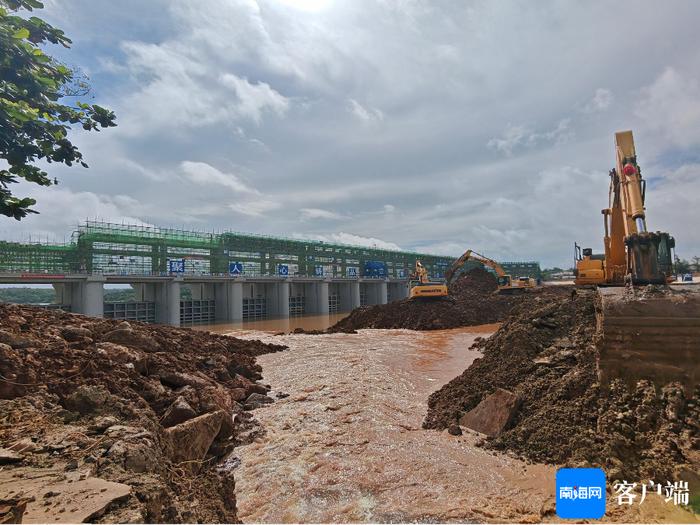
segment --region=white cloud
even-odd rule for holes
[[[325,242],[346,244],[359,246],[363,246],[391,250],[402,250],[397,244],[373,237],[369,237],[343,232],[326,234],[310,234],[296,233],[292,236],[297,239],[314,240],[320,240]]]
[[[325,219],[330,220],[340,220],[348,218],[338,213],[327,210],[316,208],[301,208],[300,211],[301,219],[304,220]]]
[[[373,108],[368,108],[362,105],[354,99],[349,99],[349,111],[356,117],[364,122],[381,121],[384,119],[384,115],[379,109]]]
[[[529,139],[532,135],[532,131],[528,128],[522,125],[513,125],[509,122],[501,138],[491,138],[486,145],[502,152],[508,156],[512,155],[513,151],[518,145],[529,142]]]
[[[258,124],[260,123],[263,111],[268,110],[282,117],[288,109],[290,104],[289,100],[270,87],[270,85],[264,82],[259,82],[255,84],[251,84],[246,78],[240,78],[233,74],[227,73],[222,76],[221,80],[224,85],[229,86],[234,90],[238,100],[238,104],[235,112],[242,116],[246,116]]]
[[[183,161],[180,165],[183,176],[188,180],[200,185],[206,186],[210,184],[224,186],[236,192],[240,193],[259,194],[259,192],[245,184],[237,175],[230,173],[224,173],[210,165],[206,163],[202,162]]]
[[[597,88],[592,99],[585,104],[581,109],[582,112],[587,113],[593,113],[606,111],[610,108],[614,100],[613,94],[611,90],[604,88]]]
[[[37,203],[33,208],[40,213],[31,215],[19,222],[9,219],[0,218],[0,238],[7,240],[24,241],[31,237],[34,240],[64,241],[68,240],[78,224],[88,219],[97,219],[111,222],[142,225],[151,225],[141,219],[147,209],[142,203],[127,195],[117,194],[112,196],[84,191],[75,191],[59,186],[45,187],[32,184],[18,184],[13,190],[24,196],[36,199]]]
[[[501,138],[492,138],[487,142],[487,146],[495,149],[510,157],[519,146],[528,147],[533,147],[543,142],[549,143],[557,145],[565,142],[569,140],[573,137],[573,132],[570,127],[571,118],[564,118],[559,120],[555,127],[549,131],[537,132],[523,125],[516,126],[509,123]]]
[[[642,89],[640,98],[635,108],[635,114],[642,119],[646,127],[659,135],[673,147],[687,147],[700,145],[700,89],[697,78],[700,72],[696,72],[695,76],[684,74],[669,66],[655,80],[652,84]]]
[[[258,217],[262,216],[268,212],[281,208],[281,203],[265,199],[260,199],[258,200],[253,200],[245,202],[237,202],[229,205],[230,209],[242,215],[245,215],[253,217]]]

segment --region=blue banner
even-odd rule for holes
[[[605,515],[606,503],[606,477],[602,469],[596,468],[560,468],[556,474],[556,512],[558,517],[564,519],[600,519]]]

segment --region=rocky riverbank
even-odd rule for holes
[[[125,522],[237,522],[233,464],[228,458],[232,449],[261,431],[248,411],[270,401],[255,355],[284,350],[285,346],[243,340],[184,329],[92,318],[38,308],[0,304],[0,465],[0,498],[8,512],[24,510],[24,517],[45,522],[86,521]]]

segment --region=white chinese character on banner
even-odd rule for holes
[[[688,505],[689,499],[689,490],[687,481],[677,481],[672,484],[669,481],[664,488],[666,502],[673,500],[674,505]]]
[[[633,492],[637,484],[638,483],[628,483],[625,479],[621,482],[615,483],[613,487],[618,494],[617,498],[618,502],[618,505],[626,504],[628,505],[632,505],[633,501],[637,496]]]
[[[563,486],[561,487],[560,488],[560,493],[559,495],[560,499],[574,499],[573,495],[573,491],[572,487]]]
[[[602,499],[602,491],[601,487],[589,487],[588,491],[589,493],[589,498],[594,499],[592,498]]]

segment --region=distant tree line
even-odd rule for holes
[[[675,264],[675,268],[677,273],[681,273],[700,272],[700,256],[693,256],[690,261],[680,258],[676,255]]]
[[[4,302],[20,304],[46,304],[53,303],[55,299],[55,291],[51,288],[41,288],[17,287],[15,288],[0,288],[0,302]],[[124,302],[135,301],[135,294],[133,289],[129,288],[121,289],[105,289],[104,296],[105,302]],[[191,290],[186,287],[181,287],[181,299],[186,300],[191,300]]]

